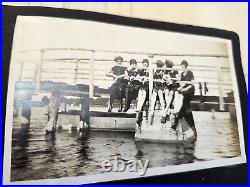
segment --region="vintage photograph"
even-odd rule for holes
[[[246,161],[245,154],[240,102],[232,52],[232,45],[229,40],[182,33],[112,24],[94,21],[32,16],[18,16],[15,27],[10,69],[5,137],[4,181],[13,184],[36,181],[52,183],[54,178],[58,183],[71,179],[71,183],[83,183],[107,181],[172,173],[243,163]]]

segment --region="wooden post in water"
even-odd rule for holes
[[[56,124],[58,116],[58,113],[61,102],[61,94],[58,92],[53,92],[50,99],[48,111],[48,119],[46,131],[48,134],[48,132],[52,132],[56,130]]]
[[[89,105],[90,105],[89,101],[89,97],[86,95],[85,94],[82,98],[82,102],[81,113],[83,120],[83,122],[87,123],[88,125],[89,123]]]
[[[89,83],[89,98],[93,98],[94,96],[94,73],[95,57],[95,52],[93,49],[91,52],[90,70],[90,74]]]
[[[42,68],[44,53],[46,51],[42,50],[40,52],[40,59],[37,64],[36,71],[35,80],[36,78],[35,82],[36,80],[36,93],[40,92],[40,85],[41,81],[40,83],[41,79]]]
[[[224,91],[223,93],[222,77],[222,73],[220,65],[219,64],[217,68],[218,78],[219,93],[219,108],[222,112],[223,111],[225,110],[224,105],[224,100],[223,95]]]

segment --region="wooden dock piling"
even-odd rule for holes
[[[46,132],[51,132],[56,130],[56,124],[58,116],[58,113],[61,102],[61,93],[59,92],[53,92],[50,99],[48,111],[48,120],[47,125]]]

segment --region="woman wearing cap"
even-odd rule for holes
[[[181,74],[180,75],[180,81],[184,81],[180,83],[182,84],[181,85],[177,90],[175,94],[175,112],[176,116],[174,124],[171,128],[176,129],[179,121],[183,116],[187,122],[190,126],[194,134],[196,140],[197,136],[197,133],[193,117],[191,105],[190,101],[193,99],[194,94],[195,90],[194,85],[190,82],[193,80],[194,80],[193,72],[187,69],[188,65],[188,62],[185,60],[184,59],[181,63],[182,70],[183,70]]]
[[[122,65],[123,63],[123,58],[121,56],[117,56],[117,58],[116,56],[114,60],[116,63],[116,65],[110,69],[110,71],[105,75],[112,77],[113,77],[116,82],[121,82],[122,80],[125,76],[125,72],[127,69],[128,68]]]
[[[138,113],[137,122],[139,130],[140,130],[143,114],[143,109],[148,101],[149,101],[149,84],[148,80],[149,76],[149,71],[148,67],[149,65],[149,61],[147,59],[143,59],[142,62],[142,64],[143,68],[139,70],[139,74],[141,82],[141,85],[138,93],[137,110]],[[146,113],[146,118],[148,114],[149,113]]]
[[[141,81],[141,86],[139,90],[138,96],[137,109],[138,112],[141,111],[145,103],[145,101],[147,101],[149,100],[148,96],[149,98],[149,84],[148,80],[149,74],[148,65],[149,67],[149,61],[147,59],[143,59],[142,64],[143,68],[139,70],[139,74]]]
[[[126,80],[124,79],[125,75],[125,71],[127,70],[127,67],[123,66],[123,59],[121,56],[117,56],[114,60],[116,63],[116,65],[110,69],[110,70],[106,75],[113,78],[116,81],[111,85],[110,94],[109,108],[108,112],[112,112],[111,111],[113,107],[113,100],[115,99],[119,99],[120,101],[120,109],[117,111],[120,112],[122,111],[122,98],[126,97],[125,96]]]
[[[160,103],[162,112],[164,111],[165,107],[165,103],[163,95],[163,81],[162,79],[165,72],[161,69],[158,69],[154,71],[153,80],[154,78],[153,85],[153,89],[151,99],[150,107],[150,111],[151,119],[153,117],[155,106],[156,101],[158,95]],[[156,63],[157,68],[161,68],[165,65],[164,64],[161,60],[157,60]],[[151,124],[152,123],[152,119],[151,120]]]
[[[140,85],[141,85],[139,80],[137,79],[139,74],[139,69],[137,67],[137,61],[135,59],[131,59],[130,62],[130,69],[127,69],[125,72],[125,77],[128,81],[128,84],[126,86],[125,96],[126,100],[126,106],[124,110],[124,112],[127,112],[129,110],[130,106],[131,103],[133,99],[136,99]]]
[[[164,84],[164,93],[166,105],[164,112],[163,111],[162,116],[161,123],[166,123],[167,117],[170,113],[170,108],[172,104],[173,99],[175,90],[179,87],[179,86],[180,85],[173,81],[175,80],[178,73],[178,71],[172,69],[174,65],[172,61],[168,60],[165,61],[165,66],[167,69],[166,68],[165,73],[163,77],[163,78],[166,82]]]

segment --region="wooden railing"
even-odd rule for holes
[[[174,54],[152,53],[144,52],[122,51],[96,50],[81,48],[54,48],[52,49],[47,49],[24,51],[19,52],[25,54],[32,52],[39,52],[39,58],[33,61],[28,59],[19,62],[20,64],[20,68],[19,81],[35,81],[36,85],[36,91],[40,92],[40,83],[45,80],[49,80],[57,82],[63,81],[73,84],[80,84],[80,83],[89,85],[89,97],[94,97],[94,87],[100,82],[99,86],[108,87],[113,83],[113,79],[106,76],[107,71],[103,71],[103,66],[111,66],[115,64],[112,58],[101,58],[95,55],[98,53],[105,53],[112,54],[113,57],[124,54],[128,55],[141,55],[145,57],[149,60],[150,77],[152,80],[154,65],[155,61],[159,58],[166,57],[201,58],[224,59],[229,58],[226,56],[210,55],[180,54]],[[191,64],[189,69],[194,72],[196,82],[193,84],[198,87],[198,82],[207,82],[209,89],[219,90],[219,98],[220,109],[223,110],[224,106],[223,96],[228,92],[233,90],[232,86],[232,82],[230,78],[230,69],[226,66],[222,66],[218,62],[216,66],[200,65],[194,65]],[[78,58],[46,58],[46,52],[60,51],[65,53],[69,53],[72,51],[77,51],[85,54]],[[151,80],[148,88],[153,89],[153,84]],[[35,62],[36,66],[32,68],[29,64],[34,64]],[[175,69],[180,70],[180,66],[174,66]],[[127,63],[129,59],[125,59],[124,62]]]

